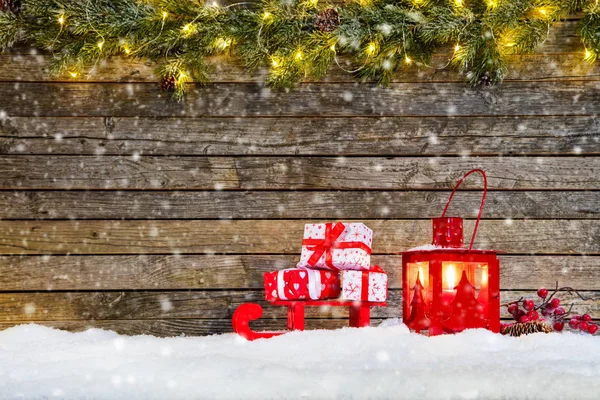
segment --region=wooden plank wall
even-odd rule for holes
[[[536,55],[513,58],[506,83],[494,88],[469,88],[455,72],[432,68],[410,68],[385,89],[355,82],[335,68],[324,82],[306,82],[290,92],[267,89],[261,83],[263,72],[251,77],[231,60],[215,59],[212,85],[191,87],[186,103],[176,104],[159,91],[150,65],[138,60],[115,59],[100,65],[78,81],[55,81],[44,72],[49,57],[28,49],[19,49],[0,57],[0,328],[30,321],[78,331],[89,326],[156,335],[207,334],[231,331],[230,318],[237,304],[262,300],[262,272],[293,265],[298,258],[303,224],[310,221],[362,220],[375,230],[374,260],[391,274],[390,306],[374,310],[374,320],[400,316],[400,257],[395,253],[430,241],[430,217],[439,215],[455,181],[471,167],[488,171],[490,191],[477,245],[502,250],[502,300],[533,294],[539,286],[553,287],[555,281],[581,289],[591,300],[577,306],[600,320],[600,78],[600,67],[585,63],[574,20],[554,26],[550,38]],[[474,178],[456,198],[451,213],[468,217],[467,232],[471,230],[479,198],[479,182]],[[347,323],[341,310],[309,310],[308,327],[338,327]],[[257,328],[282,328],[285,324],[284,310],[268,306]],[[446,64],[447,53],[434,58],[434,66]]]

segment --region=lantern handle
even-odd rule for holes
[[[465,174],[462,178],[460,178],[450,196],[442,213],[442,217],[444,217],[452,199],[458,188],[462,184],[463,180],[471,174],[477,172],[482,174],[484,186],[483,189],[483,193],[480,207],[473,233],[469,248],[469,251],[471,251],[473,246],[478,227],[481,217],[487,193],[487,179],[486,175],[484,171],[480,169],[473,169]]]

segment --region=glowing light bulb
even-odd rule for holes
[[[215,1],[213,1],[212,4],[213,7],[218,7],[218,3]]]
[[[454,0],[455,6],[458,7],[462,7],[463,5],[463,0]]]
[[[370,43],[367,49],[367,53],[370,55],[371,55],[375,52],[376,48],[376,45],[374,43]]]
[[[104,41],[99,42],[97,43],[97,47],[101,50],[103,49]]]
[[[295,55],[295,59],[298,61],[302,60],[303,59],[303,55],[302,51],[297,51]]]
[[[584,60],[589,61],[593,60],[595,57],[594,58],[594,53],[586,48],[585,51],[585,55]]]
[[[63,15],[62,15],[58,18],[58,22],[60,25],[64,25],[65,21],[65,19]]]
[[[72,75],[70,76],[74,78],[78,76],[78,73],[73,71],[70,71],[69,74]]]
[[[168,13],[165,11],[163,11],[162,15],[163,21],[166,20],[167,16],[168,18]]]
[[[335,52],[336,51],[336,47],[335,44],[332,44],[330,47],[331,51]]]
[[[405,56],[405,60],[406,64],[409,64],[413,61],[407,56]]]
[[[488,6],[489,8],[493,8],[497,5],[496,4],[494,0],[489,0],[488,2]]]
[[[457,43],[454,48],[454,51],[457,52],[461,49],[460,45]]]
[[[541,15],[546,16],[547,14],[547,10],[543,8],[539,8],[538,11]]]
[[[279,66],[279,62],[274,58],[271,59],[273,67],[275,67],[275,68]]]
[[[216,47],[222,50],[230,46],[232,42],[232,39],[230,39],[218,38],[216,41]]]
[[[126,54],[130,54],[131,50],[127,47],[126,48],[125,46],[124,51]]]
[[[265,20],[271,17],[272,14],[269,12],[264,12],[263,16],[263,20]]]
[[[183,28],[184,33],[185,32],[189,32],[190,28],[190,24],[186,24]]]

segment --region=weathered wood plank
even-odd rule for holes
[[[293,267],[299,256],[273,255],[215,255],[211,256],[195,255],[123,255],[115,256],[0,256],[0,287],[4,291],[41,291],[60,290],[65,291],[88,290],[174,290],[197,289],[261,289],[263,285],[263,274],[269,271]],[[582,290],[600,290],[600,257],[546,256],[513,256],[501,255],[501,289],[535,290],[541,287],[554,287],[556,280],[562,286],[569,286]],[[372,265],[379,265],[388,273],[389,287],[393,289],[401,289],[401,255],[373,255]]]
[[[219,254],[224,253],[243,254],[299,254],[305,220],[245,220],[223,221],[208,220],[162,221],[91,221],[0,221],[0,255],[32,254]],[[600,220],[488,220],[480,225],[474,248],[493,248],[515,254],[600,254]],[[373,250],[374,254],[391,254],[431,242],[431,222],[427,220],[370,220],[367,225],[375,231]],[[473,221],[465,221],[466,241],[473,227]]]
[[[0,81],[39,82],[65,81],[70,82],[159,82],[155,74],[156,64],[150,61],[117,57],[104,61],[85,71],[76,78],[52,75],[48,70],[51,59],[49,55],[30,54],[21,52],[20,54],[8,54],[0,55]],[[564,43],[564,49],[575,53],[546,54],[542,53],[508,57],[508,69],[505,80],[510,81],[550,80],[555,81],[574,80],[597,80],[600,76],[600,67],[596,64],[583,61],[583,45],[574,46],[570,43]],[[447,66],[452,54],[443,52],[435,55],[428,66],[415,64],[405,66],[391,77],[391,82],[464,82],[464,76]],[[229,57],[213,57],[206,60],[210,68],[209,77],[212,82],[264,82],[268,71],[264,68],[255,73],[248,72],[241,60]],[[353,82],[357,79],[334,64],[322,80],[308,77],[303,82]],[[349,58],[340,58],[339,63],[347,70],[356,69]],[[553,49],[559,50],[561,43]]]
[[[453,188],[458,178],[470,169],[481,168],[487,172],[489,188],[526,190],[545,189],[600,189],[600,164],[596,157],[459,157],[426,158],[422,157],[266,157],[149,157],[99,156],[21,156],[11,155],[0,158],[0,189],[181,189],[225,190],[230,189],[283,189],[287,190],[308,189],[362,189],[376,190],[446,189]],[[481,184],[477,178],[464,183],[465,188],[480,188]]]
[[[17,322],[0,322],[0,331],[18,325],[33,323],[58,329],[79,332],[94,328],[112,330],[125,335],[150,335],[160,337],[171,337],[184,335],[189,336],[199,336],[233,332],[231,319],[155,319],[151,320],[86,320],[64,321],[39,321]],[[322,329],[338,329],[348,326],[348,319],[336,319],[330,318],[312,319],[306,318],[305,323],[305,330]],[[286,319],[261,319],[251,323],[251,327],[256,331],[271,330],[286,330]],[[377,318],[371,318],[371,326],[377,326],[384,320]]]
[[[262,318],[266,320],[273,318],[287,318],[287,307],[276,307],[265,301],[263,289],[253,291],[178,291],[162,292],[124,291],[120,292],[10,293],[0,293],[0,320],[5,321],[83,320],[146,319],[177,319],[181,318],[220,319],[231,318],[236,308],[242,303],[253,302],[261,304],[264,310]],[[396,317],[400,312],[401,296],[399,291],[389,291],[390,302],[387,307],[374,307],[371,314],[376,318]],[[307,307],[305,313],[308,318],[347,318],[348,312],[347,307]]]
[[[0,154],[157,155],[347,155],[507,155],[600,154],[600,119],[596,117],[525,116],[521,117],[499,117],[457,118],[437,117],[415,118],[332,118],[328,119],[292,118],[225,119],[221,118],[100,118],[96,117],[66,118],[47,117],[43,118],[17,117],[0,119]]]
[[[597,77],[600,70],[593,64],[583,62],[584,48],[576,31],[580,21],[566,21],[552,26],[550,36],[535,54],[522,56],[509,57],[509,67],[507,79],[524,80],[549,79],[571,79],[575,76],[582,77]],[[58,77],[53,77],[47,72],[51,56],[35,49],[17,48],[4,55],[0,55],[0,80],[9,81],[47,81],[65,79]],[[82,74],[72,81],[98,81],[129,82],[157,81],[154,75],[155,64],[147,61],[122,57],[113,57],[112,59],[99,63],[86,74]],[[394,81],[459,81],[463,79],[460,75],[447,69],[435,69],[446,66],[453,50],[450,46],[442,49],[435,55],[431,64],[432,68],[405,68],[395,76]],[[241,60],[222,57],[214,57],[207,60],[212,72],[211,77],[214,81],[225,82],[239,81],[254,82],[263,80],[264,73],[250,74],[244,69]],[[334,66],[326,77],[325,81],[349,81],[353,76]],[[343,65],[347,61],[342,58],[339,63]],[[352,69],[351,64],[345,69]]]
[[[432,217],[439,215],[449,197],[450,191],[393,191],[389,192],[371,191],[299,191],[294,192],[280,191],[151,191],[0,191],[0,219],[20,219],[29,220],[52,219],[276,219],[329,219],[333,217],[339,219],[414,218],[418,216]],[[578,219],[592,219],[600,217],[600,191],[493,191],[488,193],[483,218]],[[476,191],[464,191],[453,199],[451,211],[455,214],[473,218],[477,216],[481,193]]]
[[[101,116],[124,117],[130,116],[151,117],[167,116],[180,117],[218,116],[225,117],[266,116],[461,116],[504,115],[594,115],[600,106],[600,81],[567,81],[563,82],[506,82],[499,86],[474,88],[462,83],[393,83],[387,88],[349,83],[326,84],[326,89],[320,84],[304,84],[292,91],[272,90],[256,84],[214,84],[190,87],[185,102],[178,103],[171,100],[169,94],[161,93],[155,83],[0,83],[0,98],[6,99],[0,110],[8,116]]]
[[[239,291],[235,292],[223,291],[174,291],[172,292],[78,292],[56,293],[0,293],[0,320],[8,322],[13,321],[26,322],[33,321],[143,319],[222,319],[231,318],[234,310],[241,304],[247,302],[256,302],[263,306],[263,319],[286,318],[288,310],[284,307],[276,307],[263,300],[264,291]],[[575,296],[562,293],[560,297],[564,304],[575,304],[578,313],[589,313],[597,319],[600,315],[600,292],[580,292],[588,300],[584,301]],[[401,316],[401,291],[393,290],[389,292],[387,307],[374,307],[371,314],[375,318],[392,318]],[[346,318],[348,314],[346,307],[307,307],[305,313],[308,318]],[[501,293],[501,303],[517,300],[522,297],[531,298],[535,297],[535,291],[505,291]],[[501,316],[505,318],[509,316],[503,306]]]

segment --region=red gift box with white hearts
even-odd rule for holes
[[[301,260],[296,266],[314,269],[324,269],[336,271],[343,270],[369,270],[373,231],[362,223],[338,223],[306,224],[302,244]]]
[[[388,283],[387,274],[378,266],[374,266],[368,271],[340,271],[341,291],[341,299],[347,300],[378,302],[387,301]]]
[[[338,273],[322,270],[312,270],[304,268],[292,268],[266,273],[264,275],[265,299],[270,301],[285,300],[313,300],[338,298],[340,294],[340,282]]]

